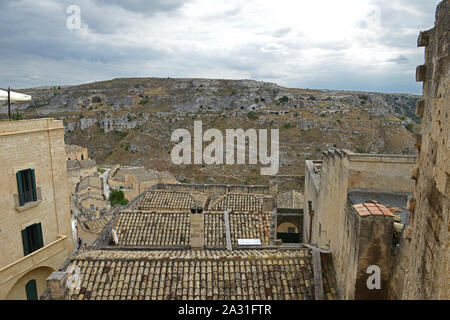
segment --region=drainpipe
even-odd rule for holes
[[[312,229],[313,223],[312,225],[314,215],[314,211],[312,209],[309,213],[310,219],[309,237],[308,242],[311,243],[312,237]]]
[[[8,87],[8,115],[10,121],[11,119],[11,112],[10,97],[10,87]]]

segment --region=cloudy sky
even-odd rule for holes
[[[84,83],[122,77],[190,77],[263,80],[290,87],[411,93],[421,94],[421,85],[414,82],[415,66],[423,63],[423,48],[416,48],[418,32],[433,28],[435,9],[440,0],[240,0],[38,0],[0,0],[0,28],[2,32],[0,50],[0,87],[25,88],[44,85]],[[73,10],[73,4],[79,8],[81,25],[77,24],[77,10]]]

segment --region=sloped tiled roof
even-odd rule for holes
[[[367,202],[366,203],[353,205],[353,208],[357,211],[360,216],[379,215],[394,217],[394,214],[384,205],[378,203],[372,202],[374,203]]]
[[[136,211],[132,212],[121,212],[117,218],[114,228],[117,232],[118,240],[118,245],[125,246],[182,246],[189,245],[190,235],[190,213],[172,212],[153,212]]]
[[[79,184],[78,186],[78,190],[81,190],[85,188],[92,188],[92,187],[96,188],[100,190],[103,190],[103,182],[101,178],[96,176],[88,176],[81,179]]]
[[[174,210],[183,210],[190,209],[192,205],[196,202],[190,193],[186,192],[179,192],[157,191],[148,191],[139,202],[138,207],[141,210],[161,209]]]
[[[248,211],[261,212],[263,207],[263,195],[255,194],[227,194],[218,196],[212,198],[207,210],[216,211],[223,211],[227,210],[240,211]]]
[[[254,300],[289,299],[314,299],[313,278],[310,252],[304,248],[300,250],[246,250],[226,251],[212,250],[150,251],[89,251],[73,258],[71,262],[80,268],[80,287],[70,289],[66,298],[75,300],[94,299],[160,300],[165,299],[235,300],[249,299]]]
[[[100,218],[92,220],[86,220],[82,223],[91,231],[97,233],[101,232],[109,220],[107,218],[103,217],[101,218]]]
[[[229,215],[230,223],[232,246],[238,246],[238,239],[260,239],[263,246],[264,245],[268,245],[270,242],[269,235],[270,221],[271,213],[254,213],[250,214],[240,213],[232,213]]]
[[[217,213],[204,213],[204,234],[205,246],[213,246],[226,247],[226,242],[224,217],[223,214]]]
[[[262,245],[268,245],[270,242],[268,235],[270,224],[271,213],[237,213],[231,212],[229,214],[231,238],[232,246],[238,246],[238,239],[260,239]],[[204,217],[205,221],[204,225],[205,231],[205,246],[217,246],[222,247],[226,246],[225,229],[224,217],[223,214],[207,212]]]
[[[114,228],[117,231],[119,246],[188,246],[190,243],[190,212],[155,212],[134,210],[119,213]],[[229,213],[231,240],[233,246],[238,246],[238,239],[260,239],[263,246],[270,243],[268,232],[270,225],[271,213],[233,213]],[[204,229],[205,245],[211,247],[218,247],[222,248],[226,247],[225,230],[224,218],[223,214],[208,212],[204,214]]]

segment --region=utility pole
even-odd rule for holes
[[[11,119],[11,114],[10,99],[10,85],[8,88],[8,115],[10,121]]]

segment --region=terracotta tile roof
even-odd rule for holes
[[[270,241],[268,234],[270,227],[271,213],[237,213],[231,212],[229,215],[232,246],[238,246],[238,239],[260,239],[262,245],[269,245]],[[205,245],[208,246],[226,247],[224,216],[220,213],[205,213],[204,217],[205,241]]]
[[[117,232],[118,240],[120,246],[185,246],[189,245],[190,235],[190,213],[174,212],[152,212],[134,211],[132,212],[121,212],[118,216],[114,228]]]
[[[255,300],[278,299],[314,299],[313,275],[309,250],[244,250],[230,251],[208,250],[183,251],[89,251],[73,258],[71,262],[80,268],[80,288],[71,288],[65,298],[74,300],[95,299],[160,300],[164,299],[237,300],[248,299]]]
[[[396,216],[384,205],[380,204],[376,202],[365,202],[367,203],[353,205],[353,208],[357,211],[360,216],[379,215],[381,215],[393,217]]]
[[[263,197],[265,196],[258,194],[226,194],[223,195],[212,197],[209,205],[207,210],[216,211],[223,211],[227,210],[240,211],[245,211],[262,212]]]
[[[190,209],[196,202],[196,201],[189,192],[179,192],[157,191],[148,191],[139,202],[138,207],[141,210],[161,209],[174,210],[183,210]]]
[[[114,228],[117,231],[119,246],[188,246],[190,243],[190,212],[155,212],[134,210],[119,213]],[[238,246],[238,239],[260,239],[263,246],[270,243],[269,235],[271,213],[229,213],[231,238],[233,246]],[[206,246],[222,248],[226,247],[224,216],[222,213],[214,213],[208,212],[204,214],[204,234]]]
[[[92,220],[85,220],[83,223],[89,230],[96,233],[100,233],[108,222],[109,220],[103,217],[101,218],[100,218]]]
[[[263,246],[270,244],[269,233],[271,213],[253,213],[249,214],[245,213],[232,213],[229,215],[230,223],[232,245],[237,247],[238,243],[238,239],[260,239]]]
[[[204,230],[205,246],[211,246],[226,247],[225,227],[224,218],[223,214],[217,213],[204,213]]]

